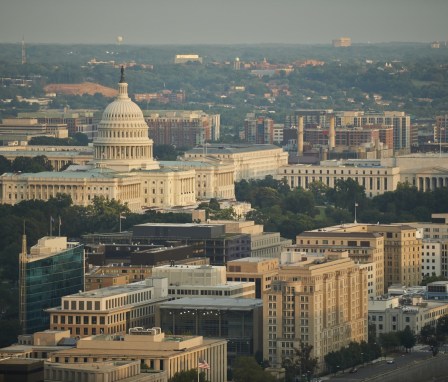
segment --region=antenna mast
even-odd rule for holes
[[[25,44],[24,37],[22,37],[22,46],[21,57],[21,61],[22,65],[25,64],[26,64],[26,57]]]

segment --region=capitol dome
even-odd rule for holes
[[[153,142],[148,135],[148,127],[140,107],[129,98],[127,89],[128,85],[125,81],[124,74],[124,69],[122,66],[121,71],[121,77],[118,87],[118,95],[116,99],[106,107],[104,111],[98,127],[98,133],[93,143],[94,149],[94,162],[97,167],[104,167],[120,171],[129,171],[135,169],[153,169],[158,168],[158,164],[153,160]]]

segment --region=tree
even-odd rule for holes
[[[399,332],[400,343],[406,350],[408,353],[408,349],[412,349],[415,346],[416,342],[416,337],[410,328],[408,324],[403,331]]]
[[[398,334],[395,332],[391,332],[387,333],[381,333],[379,337],[379,340],[382,348],[383,348],[387,351],[394,349],[400,345],[400,340]]]
[[[447,337],[448,335],[448,315],[444,315],[438,318],[436,325],[436,331],[439,337],[440,336]]]
[[[274,382],[275,378],[270,374],[264,371],[262,368],[253,357],[240,357],[235,360],[233,367],[233,380],[236,382]]]
[[[169,380],[169,382],[190,382],[194,381],[195,382],[198,380],[197,377],[197,369],[193,369],[186,371],[176,372]],[[200,371],[199,376],[199,381],[202,382],[207,382],[205,373]]]
[[[311,356],[312,352],[313,346],[300,341],[298,348],[294,348],[294,354],[292,358],[288,358],[284,359],[282,364],[286,371],[286,381],[295,381],[297,375],[301,380],[304,378],[309,380],[314,373],[317,365],[317,358]]]

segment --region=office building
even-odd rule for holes
[[[199,359],[205,359],[211,367],[205,371],[207,380],[221,382],[227,379],[227,341],[220,339],[206,339],[201,336],[194,336],[166,335],[158,328],[147,329],[137,328],[131,328],[128,333],[120,336],[98,335],[80,339],[75,348],[52,355],[50,362],[66,364],[89,363],[95,362],[135,360],[147,365],[149,369],[156,371],[165,371],[168,378],[172,378],[175,373],[197,368]]]
[[[168,283],[166,278],[151,277],[143,281],[125,285],[120,285],[67,295],[62,298],[62,303],[46,310],[50,317],[50,329],[55,330],[70,330],[72,337],[84,337],[99,334],[121,334],[126,333],[130,327],[148,327],[155,324],[155,305],[168,299]]]
[[[369,233],[379,235],[384,238],[384,292],[390,286],[396,284],[404,286],[412,286],[419,285],[421,281],[421,246],[422,242],[421,235],[416,229],[406,224],[358,224],[354,223],[335,226],[325,228],[325,232],[349,234]],[[365,251],[369,252],[369,248],[363,249],[364,243],[356,243],[351,238],[350,241],[357,246],[358,253],[362,255]],[[378,277],[382,271],[377,261]],[[381,256],[380,251],[376,251],[377,256]],[[316,230],[311,232],[316,233]]]
[[[263,313],[262,300],[245,298],[221,298],[205,297],[193,298],[187,297],[163,303],[159,307],[159,324],[164,332],[169,332],[175,335],[183,335],[188,334],[227,340],[227,363],[231,366],[236,357],[246,356],[250,357],[257,353],[261,354],[263,345],[262,319]]]
[[[201,147],[194,148],[185,152],[184,157],[187,160],[201,161],[205,160],[216,161],[233,164],[235,167],[235,181],[239,181],[243,179],[263,179],[268,175],[275,175],[280,167],[288,164],[288,154],[278,147],[274,145],[267,144],[259,145],[235,144],[208,144]]]
[[[426,325],[430,325],[435,327],[438,319],[448,313],[448,303],[445,301],[423,300],[422,296],[402,295],[404,296],[385,297],[368,300],[368,317],[369,325],[375,325],[376,333],[377,336],[384,333],[403,331],[408,325],[414,334],[419,334],[422,328]]]
[[[180,64],[197,62],[202,64],[203,58],[196,54],[178,54],[176,55],[175,56],[174,63],[176,64]]]
[[[146,223],[133,226],[133,239],[143,244],[146,243],[165,243],[168,241],[175,241],[194,246],[195,248],[202,249],[212,265],[223,265],[228,261],[250,256],[251,252],[250,241],[250,235],[246,234],[232,233],[226,233],[224,225],[188,223]]]
[[[140,362],[136,361],[110,361],[108,362],[82,363],[73,364],[47,363],[45,365],[44,373],[46,381],[58,382],[75,381],[104,382],[102,381],[145,382],[168,382],[166,373],[159,371],[143,372]]]
[[[44,382],[44,360],[38,360],[15,358],[9,358],[5,359],[0,359],[0,381],[15,382]]]
[[[249,257],[227,262],[226,267],[227,272],[226,273],[227,281],[240,281],[247,282],[245,281],[255,282],[255,297],[261,299],[264,291],[265,291],[271,288],[271,284],[278,274],[279,266],[279,262],[277,258],[267,259],[269,258],[255,257]]]
[[[19,320],[24,334],[29,334],[49,328],[50,321],[45,309],[59,304],[62,296],[84,290],[84,248],[77,242],[68,242],[66,237],[44,237],[38,240],[37,244],[31,247],[29,255],[27,252],[26,237],[23,234],[22,251],[19,256]]]
[[[203,265],[199,266],[179,265],[172,264],[153,268],[153,277],[168,278],[168,294],[171,298],[194,297],[204,297],[208,296],[217,297],[246,298],[255,298],[255,282],[245,281],[236,281],[230,282],[226,280],[226,270],[224,266],[217,266]]]
[[[46,136],[56,138],[68,138],[68,130],[66,124],[46,124],[38,123],[38,119],[32,119],[4,118],[0,126],[0,140],[5,146],[9,143],[27,142],[34,137]]]
[[[278,279],[273,282],[270,290],[265,291],[263,295],[263,356],[274,366],[279,367],[284,359],[292,357],[299,341],[314,347],[310,356],[318,358],[318,367],[322,368],[324,364],[324,356],[332,351],[337,351],[346,346],[352,341],[358,342],[367,340],[367,278],[365,272],[349,258],[347,252],[338,253],[327,253],[323,259],[308,258],[304,257],[300,262],[284,265],[280,268]]]

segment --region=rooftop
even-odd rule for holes
[[[262,306],[262,299],[242,298],[228,298],[224,297],[220,298],[202,297],[194,297],[196,298],[185,297],[160,304],[161,308],[193,309],[214,309],[237,310],[247,310]]]

